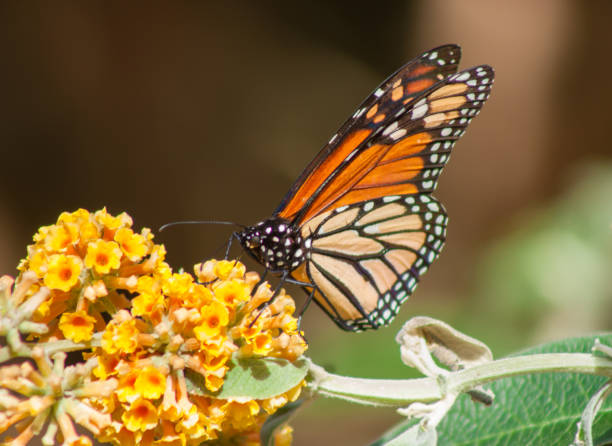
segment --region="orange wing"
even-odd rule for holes
[[[280,217],[291,219],[300,224],[323,212],[347,205],[391,195],[401,195],[432,192],[436,186],[438,178],[449,157],[452,147],[464,132],[471,119],[477,114],[489,95],[494,74],[490,66],[480,66],[449,76],[416,98],[410,98],[408,105],[393,110],[389,120],[385,119],[375,126],[368,125],[355,129],[351,129],[334,151],[313,170],[299,187],[296,193],[278,213]],[[381,108],[377,103],[370,108]]]
[[[456,71],[461,54],[460,48],[455,45],[445,45],[427,52],[407,63],[378,87],[361,105],[353,116],[345,123],[301,174],[275,212],[277,216],[298,222],[306,220],[318,212],[341,194],[353,186],[353,181],[359,173],[377,164],[382,159],[377,147],[383,150],[383,145],[377,143],[384,128],[392,126],[407,113],[422,94]],[[365,147],[374,149],[364,154]],[[408,166],[413,169],[419,166]]]

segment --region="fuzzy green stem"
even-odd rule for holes
[[[580,373],[612,377],[612,359],[604,358],[582,353],[551,353],[511,357],[489,362],[466,369],[453,372],[442,378],[421,378],[405,380],[370,379],[345,377],[328,373],[316,365],[311,365],[311,375],[314,380],[315,391],[326,396],[335,397],[363,404],[395,406],[405,406],[416,401],[423,402],[437,401],[449,393],[458,394],[498,379],[524,374],[553,372]]]

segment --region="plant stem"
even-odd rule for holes
[[[314,378],[315,391],[324,395],[344,399],[362,404],[394,406],[405,406],[416,401],[423,402],[438,401],[449,393],[458,394],[494,380],[523,374],[552,372],[581,373],[612,377],[612,359],[605,358],[583,353],[551,353],[520,356],[501,359],[454,372],[439,378],[421,378],[404,380],[370,379],[346,377],[328,373],[318,366],[311,364],[311,374]]]

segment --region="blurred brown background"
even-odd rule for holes
[[[463,46],[463,67],[487,62],[497,70],[492,97],[457,147],[436,194],[445,205],[451,219],[446,249],[390,328],[358,335],[341,332],[313,305],[303,323],[314,361],[340,373],[370,377],[408,377],[411,372],[401,364],[393,339],[402,322],[415,313],[441,318],[490,344],[497,356],[537,342],[612,327],[610,281],[612,204],[610,122],[612,51],[612,2],[553,0],[503,2],[489,0],[340,2],[318,1],[302,4],[290,2],[0,2],[0,151],[2,158],[0,181],[0,271],[12,274],[38,226],[53,223],[62,210],[107,208],[114,213],[128,211],[138,228],[189,219],[224,219],[250,224],[270,215],[303,167],[374,87],[403,63],[431,47],[453,42]],[[366,444],[401,418],[392,411],[317,400],[304,409],[294,422],[296,444]],[[171,228],[155,238],[166,245],[172,267],[177,268],[219,255],[229,233],[227,227],[192,226]],[[302,292],[291,290],[301,303]]]

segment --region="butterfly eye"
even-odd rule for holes
[[[261,246],[261,240],[259,236],[254,236],[248,240],[248,247],[251,249],[257,248]]]

